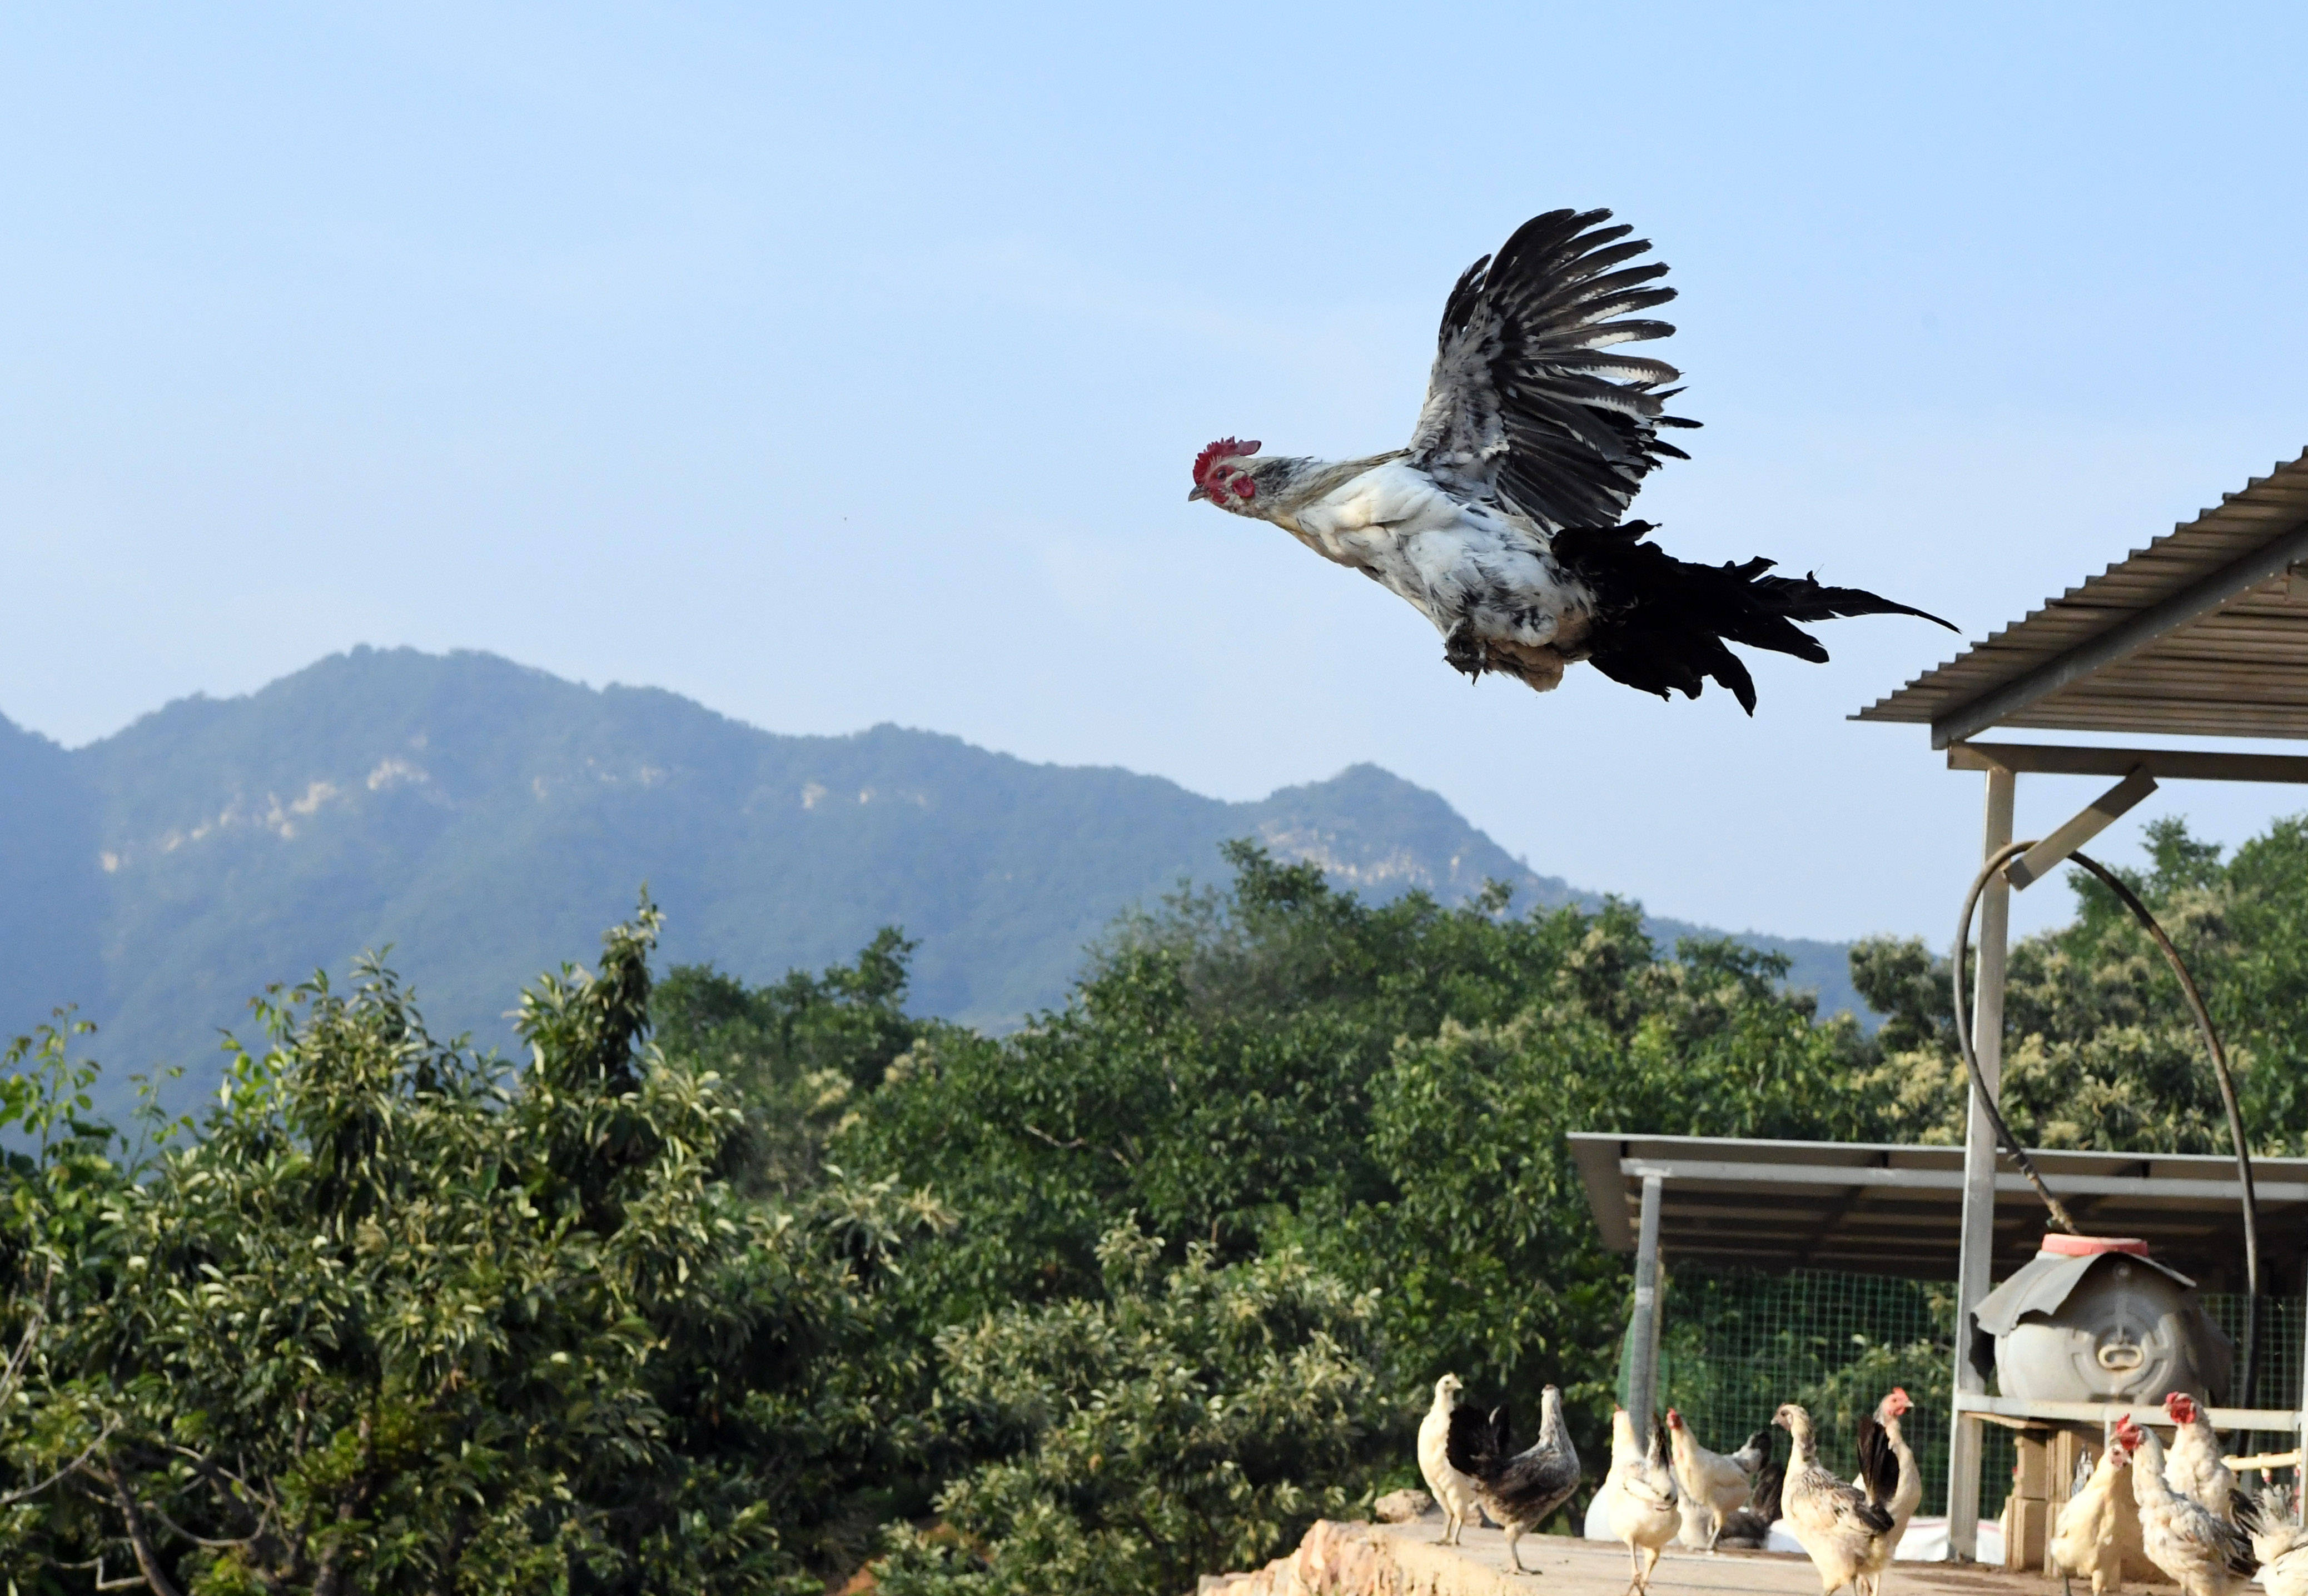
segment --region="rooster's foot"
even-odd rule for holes
[[[1477,682],[1488,667],[1487,650],[1464,619],[1453,624],[1444,638],[1443,659],[1450,667],[1468,675],[1471,682]]]

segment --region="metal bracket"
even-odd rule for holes
[[[2117,819],[2157,790],[2157,782],[2142,765],[2004,868],[2004,876],[2013,888],[2023,889],[2046,875]]]

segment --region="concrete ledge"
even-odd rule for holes
[[[1521,1561],[1536,1578],[1519,1578],[1511,1573],[1502,1531],[1468,1529],[1457,1548],[1439,1545],[1440,1514],[1400,1525],[1318,1521],[1294,1552],[1255,1572],[1208,1576],[1201,1582],[1200,1596],[1624,1596],[1630,1583],[1629,1558],[1623,1545],[1544,1534],[1526,1535],[1520,1542]],[[1653,1596],[1819,1596],[1820,1581],[1807,1557],[1727,1549],[1710,1555],[1675,1549],[1663,1556],[1650,1581]],[[1974,1565],[1900,1563],[1885,1575],[1885,1596],[2043,1596],[2047,1588],[2040,1575],[2009,1575]]]

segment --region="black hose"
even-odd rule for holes
[[[1980,897],[1997,870],[2034,843],[2016,842],[2005,845],[1985,861],[1965,898],[1951,963],[1956,1036],[1976,1099],[1985,1111],[2004,1152],[2012,1158],[2046,1206],[2055,1225],[2069,1234],[2081,1233],[2063,1206],[2051,1191],[2002,1117],[1997,1093],[1988,1086],[1971,1039],[1965,986],[1971,923]]]
[[[2238,1405],[2251,1406],[2257,1374],[2257,1328],[2261,1287],[2256,1195],[2249,1151],[2234,1082],[2225,1051],[2200,991],[2174,944],[2141,900],[2116,874],[2078,851],[2068,857],[2107,886],[2156,942],[2178,980],[2218,1078],[2238,1171],[2245,1251],[2247,1298]],[[2047,1186],[2002,1118],[1996,1094],[1988,1090],[1971,1038],[1965,990],[1970,926],[1979,899],[1991,880],[2009,861],[2036,845],[2032,840],[2005,844],[1985,862],[1968,893],[1959,927],[1951,973],[1957,1038],[1972,1085],[2002,1144],[2045,1204],[2056,1226],[2071,1234],[2080,1233],[2071,1217]]]

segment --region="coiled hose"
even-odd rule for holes
[[[2256,1333],[2261,1288],[2257,1207],[2252,1165],[2235,1085],[2225,1051],[2198,987],[2174,944],[2139,897],[2116,874],[2080,851],[2068,859],[2091,872],[2115,895],[2158,947],[2178,980],[2213,1067],[2222,1098],[2241,1189],[2248,1297],[2241,1361],[2238,1405],[2251,1406],[2256,1377]],[[2079,1228],[2015,1138],[2002,1115],[1996,1094],[1989,1089],[1972,1040],[1966,991],[1970,929],[1979,900],[1990,881],[2010,861],[2036,845],[2031,839],[2006,844],[1987,859],[1967,893],[1957,934],[1951,972],[1957,1039],[1976,1099],[1985,1111],[2000,1143],[2045,1205],[2056,1227],[2072,1235]]]

